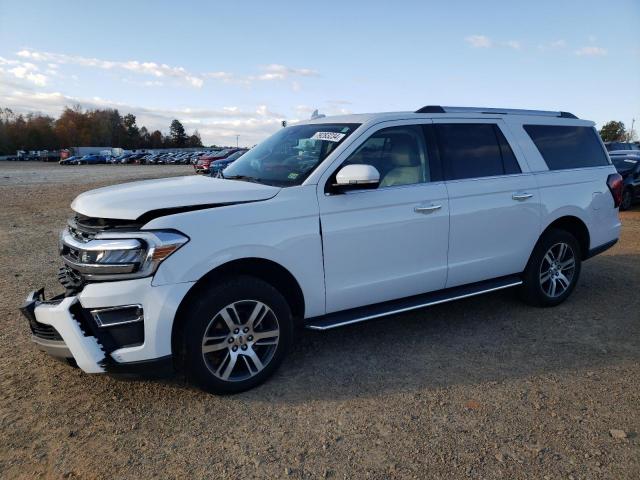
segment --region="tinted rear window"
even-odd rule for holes
[[[610,164],[593,127],[535,125],[524,125],[523,127],[535,144],[550,170],[556,170],[604,166]]]
[[[440,156],[444,167],[446,179],[450,180],[496,176],[508,174],[520,173],[520,168],[514,155],[507,141],[496,124],[470,124],[456,123],[454,124],[435,124],[435,130],[439,146]]]

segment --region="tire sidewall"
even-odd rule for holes
[[[578,281],[581,271],[581,262],[582,254],[579,243],[574,236],[563,230],[550,230],[542,237],[536,246],[525,271],[524,280],[524,284],[525,294],[530,302],[544,307],[555,306],[563,302],[571,295]],[[569,286],[562,294],[556,297],[549,297],[543,290],[539,280],[541,265],[544,257],[548,250],[558,243],[567,243],[573,251],[575,260],[575,270]]]
[[[283,296],[272,285],[257,278],[246,276],[239,276],[227,281],[216,284],[204,292],[194,305],[189,308],[184,326],[184,367],[187,378],[202,389],[211,393],[222,394],[236,393],[250,389],[262,383],[274,373],[286,355],[293,340],[293,321],[290,308]],[[262,371],[246,380],[229,382],[217,378],[208,368],[202,355],[202,339],[211,320],[223,307],[240,300],[257,300],[269,306],[277,318],[280,330],[278,345],[269,363]]]

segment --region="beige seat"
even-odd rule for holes
[[[391,163],[393,167],[383,178],[380,183],[380,187],[384,187],[400,185],[414,184],[422,182],[422,168],[414,140],[408,137],[394,139],[392,148],[389,154]]]

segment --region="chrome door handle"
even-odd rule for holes
[[[513,200],[522,201],[529,199],[533,197],[533,194],[527,193],[515,193],[511,196]]]
[[[413,211],[417,213],[428,214],[438,210],[442,208],[442,206],[440,205],[436,205],[432,204],[432,205],[420,207],[415,207]]]

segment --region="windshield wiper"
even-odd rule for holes
[[[260,183],[260,180],[261,179],[246,175],[238,175],[224,176],[224,174],[222,178],[226,179],[235,180],[245,181],[255,183]]]

